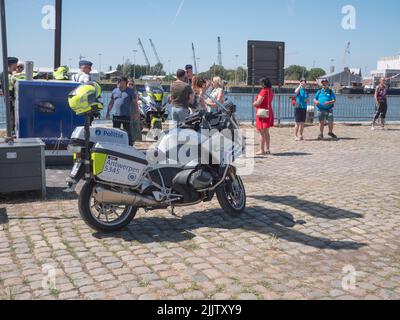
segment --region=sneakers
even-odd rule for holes
[[[333,139],[337,140],[339,138],[333,133],[329,133],[328,135]]]
[[[322,134],[321,133],[318,137],[318,140],[323,140],[324,139],[324,135]]]
[[[371,131],[375,131],[376,130],[375,126],[372,126],[371,129]]]

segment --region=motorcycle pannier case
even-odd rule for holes
[[[120,146],[113,144],[98,143],[92,151],[93,173],[96,178],[102,181],[117,184],[134,187],[138,186],[148,165],[145,154],[132,147]]]

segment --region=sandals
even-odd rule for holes
[[[271,152],[269,151],[265,152],[261,152],[261,151],[257,153],[256,152],[256,156],[262,156],[271,155]]]

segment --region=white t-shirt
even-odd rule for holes
[[[72,76],[72,81],[80,83],[87,83],[91,81],[91,76],[87,74],[83,73],[79,73]]]
[[[210,95],[215,99],[218,100],[218,96],[222,93],[223,93],[223,89],[221,88],[214,88],[211,93]],[[208,112],[218,111],[217,110],[217,109],[211,107],[211,105],[208,105],[207,110],[208,108]]]

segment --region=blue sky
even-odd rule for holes
[[[246,61],[246,40],[273,40],[286,42],[286,65],[299,64],[309,67],[318,66],[328,70],[331,59],[335,59],[336,68],[341,68],[346,44],[351,41],[351,54],[347,64],[352,67],[359,67],[370,70],[376,68],[377,59],[382,56],[400,54],[399,20],[400,2],[395,0],[370,1],[362,0],[322,0],[284,0],[280,1],[260,0],[185,0],[182,5],[182,0],[64,0],[62,63],[76,65],[81,54],[95,63],[95,68],[99,69],[99,53],[102,54],[102,71],[123,62],[123,58],[133,60],[133,50],[140,50],[137,54],[137,63],[145,63],[136,39],[141,37],[151,61],[156,61],[147,38],[152,38],[167,69],[173,70],[192,62],[191,42],[194,42],[200,59],[200,69],[204,70],[217,60],[217,37],[222,36],[223,62],[226,67],[234,67],[236,63],[235,55],[239,55],[238,64],[243,65]],[[9,54],[17,56],[24,60],[33,60],[37,66],[52,66],[54,31],[44,30],[41,25],[43,6],[53,4],[53,0],[6,0],[9,43]],[[357,21],[356,30],[344,30],[341,25],[342,17],[342,7],[349,4],[355,6]],[[178,8],[182,8],[177,17]]]

